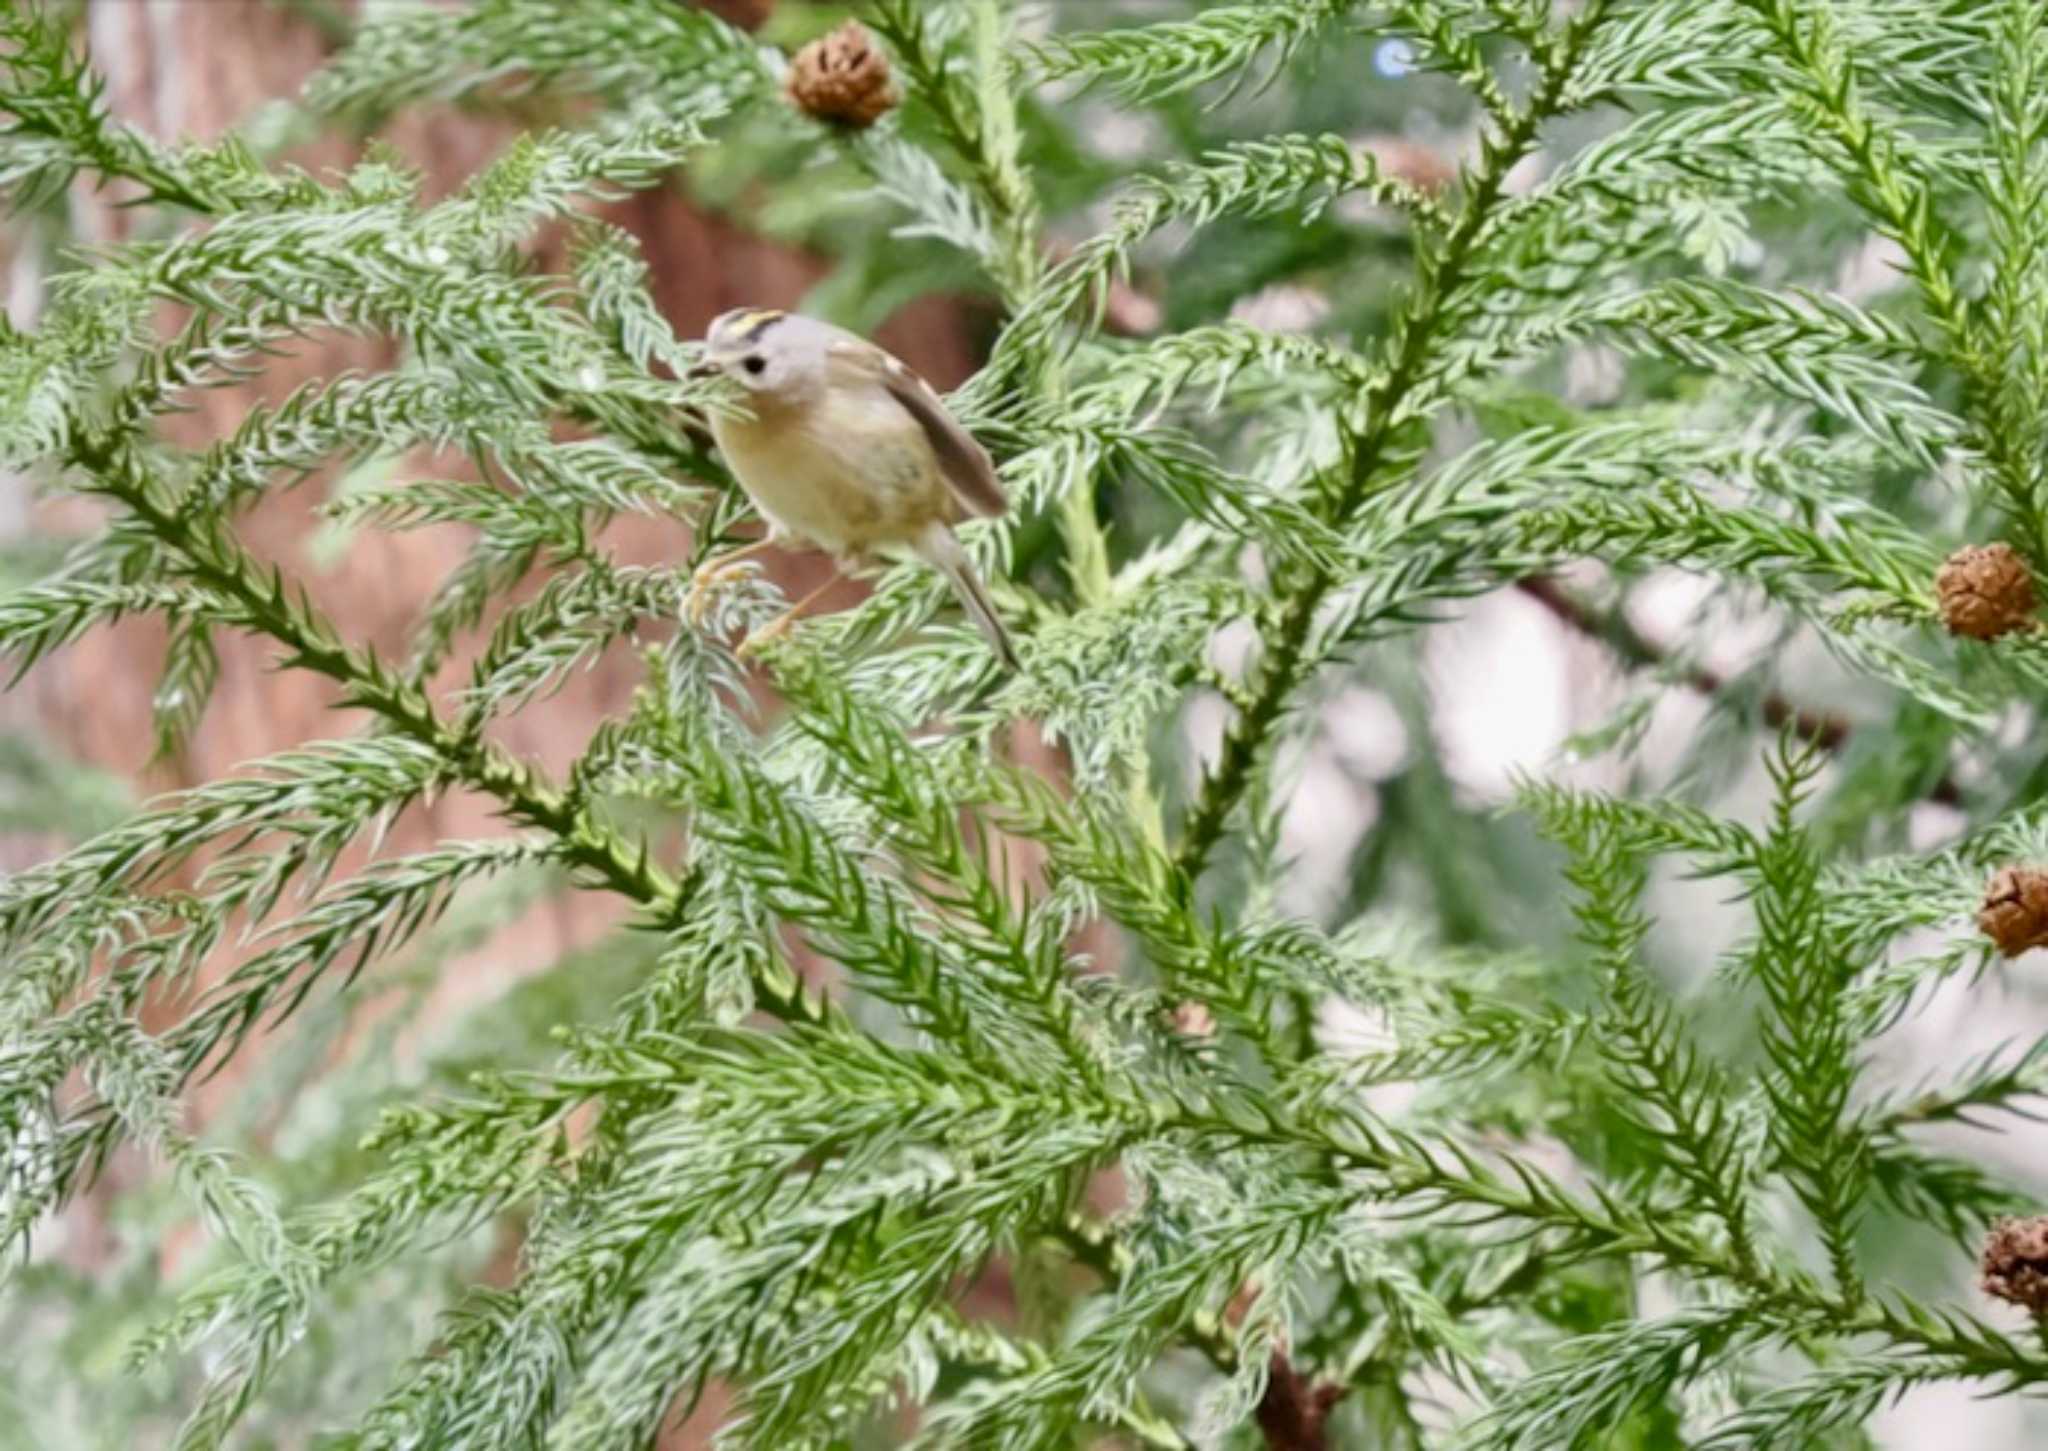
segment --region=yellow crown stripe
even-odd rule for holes
[[[785,311],[770,309],[759,309],[742,313],[735,323],[735,332],[742,341],[752,341],[768,327],[786,316]]]

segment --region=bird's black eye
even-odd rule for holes
[[[742,365],[749,374],[758,376],[764,372],[767,366],[764,358],[760,355],[754,354],[743,359]]]

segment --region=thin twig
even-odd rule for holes
[[[1405,404],[1425,375],[1438,336],[1513,170],[1534,145],[1543,124],[1564,104],[1570,77],[1579,56],[1605,14],[1604,0],[1591,0],[1567,28],[1529,102],[1498,131],[1487,134],[1467,198],[1455,222],[1420,268],[1420,285],[1397,327],[1394,355],[1381,381],[1363,401],[1364,428],[1351,440],[1350,478],[1323,512],[1323,522],[1342,528],[1374,489],[1383,485],[1382,467],[1397,454]],[[1339,580],[1333,571],[1315,568],[1293,590],[1267,636],[1249,707],[1235,721],[1183,820],[1174,866],[1191,881],[1202,876],[1231,816],[1251,786],[1255,770],[1297,689],[1319,664],[1310,647],[1311,627]]]
[[[1671,668],[1671,652],[1640,634],[1621,614],[1601,615],[1550,577],[1538,575],[1518,580],[1515,587],[1573,630],[1607,646],[1630,668]],[[1832,753],[1845,748],[1854,728],[1845,717],[1797,705],[1774,690],[1764,695],[1759,709],[1764,722],[1773,729],[1791,728],[1795,733]],[[1711,697],[1723,692],[1728,682],[1723,674],[1697,662],[1679,665],[1675,676],[1698,694]],[[1945,772],[1926,793],[1926,799],[1949,806],[1961,805],[1961,790],[1951,774]]]

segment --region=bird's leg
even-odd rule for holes
[[[738,652],[743,656],[749,656],[786,633],[807,608],[838,583],[841,577],[840,561],[834,560],[835,568],[827,579],[768,625],[750,633]]]
[[[704,596],[726,580],[734,576],[741,561],[779,542],[771,530],[760,539],[708,559],[694,571],[684,602],[684,611],[693,625],[699,621],[703,613]]]

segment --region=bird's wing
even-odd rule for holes
[[[953,495],[969,514],[995,518],[1007,512],[1007,501],[989,454],[946,408],[935,392],[912,370],[881,348],[849,336],[849,340],[835,348],[845,361],[872,374],[881,385],[916,420],[924,432]]]

